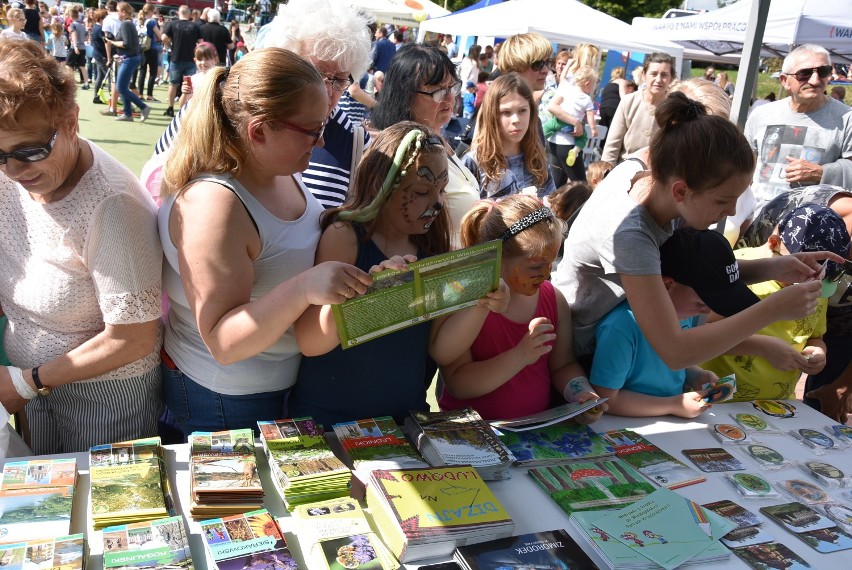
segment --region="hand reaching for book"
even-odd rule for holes
[[[365,272],[352,265],[333,261],[318,264],[300,275],[304,280],[303,290],[307,300],[312,305],[338,304],[366,292],[367,288],[372,282],[372,278]]]

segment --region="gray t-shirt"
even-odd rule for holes
[[[564,255],[553,276],[553,284],[564,294],[571,308],[576,355],[592,354],[594,347],[596,326],[605,315],[626,297],[619,275],[660,275],[659,247],[671,236],[673,223],[662,229],[653,219],[647,209],[639,204],[628,194],[633,177],[644,169],[641,162],[628,159],[611,171],[595,190],[573,224],[565,242]]]
[[[796,183],[790,184],[785,179],[786,157],[800,158],[823,166],[822,184],[831,184],[847,188],[852,187],[852,143],[852,108],[831,98],[819,109],[810,113],[794,113],[790,107],[790,97],[753,109],[746,122],[744,133],[752,148],[757,154],[757,163],[752,186],[757,202],[757,211],[780,194],[805,184]]]

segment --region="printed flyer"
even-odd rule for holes
[[[373,275],[374,282],[365,294],[332,307],[343,350],[384,335],[473,305],[490,291],[496,290],[499,284],[502,241],[496,240],[467,248],[428,258],[409,264],[408,270],[389,270]]]

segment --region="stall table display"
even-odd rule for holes
[[[827,448],[805,438],[801,431],[810,429],[828,436],[827,427],[835,423],[799,402],[790,402],[795,408],[793,417],[772,416],[746,402],[716,405],[697,419],[689,420],[668,416],[660,418],[626,418],[606,415],[592,426],[598,432],[620,429],[632,430],[684,463],[694,465],[682,450],[718,448],[722,446],[711,430],[716,423],[738,425],[747,435],[751,445],[765,446],[788,461],[773,469],[759,464],[744,444],[725,444],[724,448],[746,467],[746,471],[702,472],[707,481],[679,488],[675,492],[702,505],[728,499],[754,513],[764,513],[760,530],[818,570],[848,569],[851,551],[821,552],[766,513],[765,508],[786,504],[795,500],[788,492],[808,487],[789,482],[800,480],[817,486],[831,501],[846,506],[840,513],[852,511],[852,487],[844,486],[852,471],[852,449],[840,434],[830,436],[837,445]],[[488,482],[488,487],[513,519],[515,535],[564,529],[577,539],[576,529],[569,524],[569,517],[532,478],[525,467],[512,467],[512,479]],[[202,570],[213,569],[203,543],[201,525],[188,518],[190,501],[189,445],[165,446],[165,463],[170,485],[177,497],[177,510],[184,516],[194,567]],[[90,550],[89,570],[100,570],[103,566],[103,533],[94,530],[89,501],[90,473],[88,452],[55,456],[76,458],[79,475],[73,505],[70,533],[85,533]],[[303,568],[309,568],[299,548],[300,520],[290,514],[274,489],[267,461],[259,446],[256,453],[261,480],[265,491],[264,506],[279,522],[296,559]],[[727,476],[733,474],[749,474],[765,479],[778,493],[778,498],[750,499],[739,494]],[[731,414],[749,414],[766,421],[777,429],[764,432],[738,423]],[[711,567],[715,570],[750,568],[739,557],[732,555],[728,560],[694,568]],[[408,562],[403,567],[414,569],[427,564],[450,561],[451,556]],[[339,446],[330,435],[332,449],[339,452]],[[843,472],[838,479],[829,466]],[[34,458],[9,458],[10,463]],[[808,506],[820,512],[819,503]],[[802,490],[804,500],[811,496]],[[762,456],[771,459],[767,451]]]

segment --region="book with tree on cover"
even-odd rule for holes
[[[511,477],[510,467],[514,460],[514,456],[497,436],[491,426],[472,408],[440,412],[428,412],[412,411],[405,422],[405,431],[431,466],[454,465],[471,465],[479,470],[486,480],[506,479]]]
[[[387,270],[372,275],[373,283],[364,294],[337,305],[331,306],[343,350],[406,327],[472,306],[489,292],[496,290],[500,281],[502,241],[495,240],[485,243],[420,260],[409,264],[407,270]]]
[[[191,513],[195,518],[233,512],[232,507],[236,507],[239,513],[261,507],[264,495],[257,469],[253,432],[250,428],[215,432],[193,432],[190,437],[190,465],[192,497]]]
[[[0,541],[7,542],[27,540],[39,536],[63,536],[69,534],[74,492],[74,488],[70,486],[49,488],[17,488],[0,491]]]
[[[278,525],[268,511],[261,509],[241,514],[200,521],[201,533],[217,570],[266,570],[270,568],[277,570],[297,570],[298,566],[292,556]]]
[[[268,459],[274,485],[284,500],[287,508],[291,509],[297,505],[348,495],[351,472],[333,453],[326,440],[322,425],[315,422],[311,417],[258,422],[262,444]]]
[[[63,458],[61,459],[41,459],[25,461],[9,461],[3,466],[2,482],[0,486],[3,490],[24,488],[47,487],[56,487],[75,486],[77,478],[76,458]]]
[[[118,524],[153,520],[175,514],[160,438],[156,437],[96,446],[90,449],[91,506],[95,530]]]
[[[367,490],[367,502],[382,539],[402,563],[432,556],[449,556],[456,546],[511,536],[515,527],[511,517],[499,502],[476,470],[469,466],[454,466],[409,469],[373,470]]]
[[[556,465],[576,460],[587,460],[613,456],[615,452],[609,441],[586,425],[567,423],[560,423],[523,431],[500,431],[499,436],[516,458],[516,464],[530,467],[539,466]]]
[[[332,429],[340,442],[347,457],[355,469],[424,467],[428,466],[407,439],[391,416],[378,417],[334,424]]]
[[[529,474],[542,489],[549,494],[556,504],[568,514],[578,511],[619,508],[641,499],[653,492],[655,488],[635,469],[629,464],[617,458],[589,461],[576,461],[568,464],[530,469]]]
[[[551,531],[528,534],[471,545],[461,546],[456,549],[453,559],[465,570],[491,570],[497,568],[506,569],[523,568],[549,570],[568,568],[575,570],[597,570],[597,566],[566,531],[560,529]]]
[[[0,559],[3,567],[12,570],[19,570],[23,568],[29,570],[84,570],[87,563],[88,549],[84,539],[84,534],[80,534],[25,540],[14,543],[0,544]]]
[[[103,564],[105,569],[117,569],[128,570],[132,568],[174,569],[184,569],[191,570],[193,567],[191,555],[182,516],[176,516],[152,521],[114,526],[103,529]]]
[[[639,434],[627,429],[607,431],[605,435],[613,442],[616,456],[630,464],[657,486],[673,489],[696,483],[706,481],[706,478],[657,446]]]

